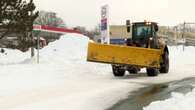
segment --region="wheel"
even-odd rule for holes
[[[161,65],[160,69],[160,73],[168,73],[169,71],[169,56],[168,52],[165,52],[163,56],[162,55],[163,59],[163,63]]]
[[[147,70],[147,75],[150,76],[157,76],[158,74],[158,69],[154,68],[149,68],[145,69]]]
[[[120,66],[112,65],[112,67],[113,75],[117,77],[120,77],[125,75],[125,69],[124,69]]]

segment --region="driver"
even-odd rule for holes
[[[142,27],[141,36],[147,37],[148,31],[148,29],[146,30],[143,28]]]

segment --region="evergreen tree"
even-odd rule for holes
[[[27,34],[30,32],[32,32],[34,19],[35,20],[38,16],[38,12],[34,12],[35,8],[36,8],[33,2],[33,0],[29,0],[28,4],[26,0],[1,0],[0,3],[0,39],[4,38],[7,35],[13,33],[18,35],[16,36],[19,41],[19,46],[23,48],[26,48],[31,46],[31,42],[30,44],[31,39],[29,35]]]

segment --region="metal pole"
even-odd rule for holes
[[[37,35],[37,62],[39,65],[39,55],[40,43],[40,37],[41,36]]]
[[[31,39],[31,58],[34,57],[34,37],[33,32],[30,33]]]
[[[30,32],[31,42],[31,58],[33,58],[35,54],[34,49],[34,38],[33,31]],[[30,14],[31,17],[33,15],[33,11],[31,11]],[[33,25],[32,26],[33,28]]]
[[[186,23],[184,21],[184,24],[183,31],[182,38],[185,42],[185,35],[184,37],[185,31],[185,27]],[[185,51],[185,46],[184,48],[185,44],[184,42],[183,45],[183,51]]]

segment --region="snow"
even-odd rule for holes
[[[171,98],[167,99],[163,101],[159,101],[153,102],[147,107],[144,108],[144,110],[194,110],[195,100],[195,89],[193,89],[192,92],[190,92],[184,95],[185,94],[177,93],[172,93],[172,94]]]
[[[23,53],[17,50],[5,49],[5,53],[0,53],[0,109],[3,110],[66,110],[64,109],[73,110],[103,110],[108,108],[119,101],[127,97],[131,92],[136,90],[149,84],[153,84],[182,79],[185,78],[195,76],[194,72],[195,58],[194,60],[195,47],[187,47],[184,53],[181,47],[170,47],[170,55],[171,65],[169,74],[162,74],[157,77],[147,77],[143,69],[143,74],[133,75],[127,75],[121,78],[117,78],[112,75],[111,67],[110,65],[93,63],[86,61],[87,47],[89,39],[85,36],[77,34],[68,34],[63,36],[58,40],[50,44],[46,47],[40,50],[40,63],[36,64],[36,56],[32,60],[30,57],[30,51]]]

